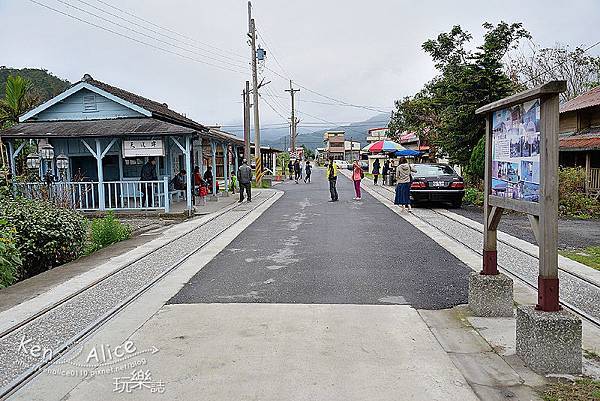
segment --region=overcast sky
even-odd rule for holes
[[[73,82],[88,73],[97,79],[168,104],[172,108],[206,124],[239,124],[242,119],[241,91],[250,71],[248,62],[250,51],[246,42],[247,22],[247,2],[242,0],[103,0],[151,22],[215,47],[208,47],[143,22],[93,0],[34,0],[83,19],[188,57],[244,72],[234,72],[217,68],[140,44],[49,10],[29,0],[0,0],[0,65],[15,67],[41,67]],[[523,22],[537,44],[550,47],[556,42],[577,46],[587,46],[600,40],[600,36],[594,28],[600,19],[600,0],[551,0],[454,1],[362,0],[305,0],[301,1],[255,0],[253,10],[257,28],[265,39],[257,42],[272,51],[284,70],[277,64],[271,52],[267,56],[266,67],[294,80],[309,89],[349,103],[371,106],[383,110],[391,110],[394,99],[413,94],[436,74],[431,59],[419,48],[423,42],[458,24],[474,35],[474,44],[481,41],[483,21]],[[361,121],[377,113],[363,109],[310,103],[305,101],[332,102],[303,89],[297,96],[299,110],[328,121]],[[265,68],[262,74],[269,83],[265,98],[286,118],[289,112],[289,95],[284,91],[289,83]],[[74,5],[175,45],[159,42],[79,11],[63,3]],[[261,102],[261,119],[266,124],[285,123],[284,119]],[[162,33],[158,34],[95,10],[85,2]],[[306,123],[319,120],[300,114]],[[599,54],[600,45],[591,54]]]

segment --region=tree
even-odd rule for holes
[[[414,96],[405,98],[395,103],[396,108],[392,114],[390,128],[396,137],[403,131],[412,131],[427,140],[441,152],[447,155],[451,161],[466,166],[470,162],[471,152],[485,132],[485,120],[480,116],[475,115],[475,110],[484,105],[514,93],[517,87],[504,71],[502,59],[508,51],[516,47],[519,41],[530,36],[520,23],[509,24],[501,21],[497,26],[484,22],[483,27],[487,30],[483,43],[475,51],[467,50],[466,45],[472,40],[472,36],[458,25],[453,27],[450,32],[440,34],[437,38],[426,41],[422,47],[432,58],[440,74],[426,84],[424,88]]]
[[[524,89],[538,86],[552,80],[567,80],[567,90],[561,94],[561,101],[569,100],[600,84],[600,57],[590,56],[581,48],[577,47],[571,51],[568,46],[558,44],[551,48],[539,48],[534,45],[528,53],[522,50],[511,56],[506,68],[508,74],[515,83],[522,85]]]
[[[37,97],[32,94],[32,86],[29,81],[20,76],[9,76],[7,79],[4,99],[0,100],[0,127],[7,128],[18,122],[18,117],[32,108],[37,102]]]
[[[306,159],[314,159],[315,156],[314,151],[310,150],[305,144],[302,144],[302,146],[305,160]]]

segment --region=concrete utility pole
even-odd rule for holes
[[[244,114],[244,159],[250,162],[250,90],[249,85],[250,85],[249,81],[246,81],[246,87],[243,92]]]
[[[258,86],[257,71],[256,48],[256,39],[255,22],[251,15],[252,4],[249,0],[248,5],[249,31],[248,36],[250,37],[251,47],[252,74],[253,86],[254,118],[255,140],[255,150],[254,154],[256,167],[255,168],[255,174],[257,186],[261,185],[263,173],[262,166],[260,144],[260,134],[259,113],[259,109],[258,105],[259,101]]]
[[[295,92],[299,92],[301,89],[293,89],[292,80],[290,80],[290,89],[285,91],[290,93],[291,97],[291,134],[290,149],[292,153],[296,153],[296,149],[295,140],[297,135],[296,131],[298,121],[295,116],[295,104],[294,100],[295,96]]]

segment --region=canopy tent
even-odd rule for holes
[[[386,140],[380,140],[382,141],[377,141],[365,146],[362,150],[366,152],[372,153],[376,153],[395,152],[401,150],[406,150],[403,146],[395,142]]]
[[[395,152],[396,157],[397,156],[414,157],[422,155],[424,153],[419,151],[410,149],[402,149],[404,150],[399,150]]]

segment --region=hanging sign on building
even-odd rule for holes
[[[136,157],[153,156],[164,156],[165,154],[164,144],[162,139],[137,139],[133,140],[123,140],[123,157],[126,158]]]

